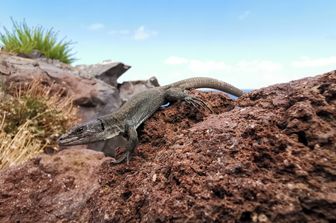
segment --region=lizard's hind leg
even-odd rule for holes
[[[178,88],[170,88],[172,89],[168,89],[166,93],[166,99],[170,101],[174,101],[183,100],[190,104],[198,109],[200,108],[207,109],[211,112],[213,112],[212,108],[207,103],[200,99],[196,97],[190,95],[184,91]]]

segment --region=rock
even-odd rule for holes
[[[75,105],[79,106],[79,116],[82,121],[86,121],[110,113],[120,107],[122,103],[126,101],[134,95],[149,88],[158,86],[158,82],[156,78],[152,77],[148,80],[142,81],[142,80],[126,82],[117,85],[117,79],[126,71],[131,67],[120,63],[115,63],[109,61],[94,65],[82,65],[75,68],[57,61],[44,58],[33,59],[20,57],[5,53],[0,53],[0,81],[6,81],[7,84],[14,83],[18,84],[37,79],[43,80],[43,83],[49,86],[52,86],[55,92],[63,92],[64,96],[68,96],[72,98]],[[90,144],[88,148],[98,151],[109,150],[114,147],[114,140],[107,140],[107,141]]]
[[[97,171],[103,162],[107,160],[102,154],[90,150],[74,149],[62,151],[52,156],[48,155],[42,155],[29,161],[22,165],[0,172],[0,182],[1,186],[0,193],[1,206],[0,211],[0,222],[57,222],[61,219],[80,219],[89,217],[82,215],[82,211],[92,195],[99,187],[99,180]]]
[[[206,111],[200,111],[183,102],[179,102],[167,108],[157,112],[138,130],[140,141],[137,151],[129,163],[114,165],[108,160],[104,160],[95,152],[87,150],[68,150],[52,156],[42,156],[39,161],[32,160],[19,167],[14,167],[0,172],[0,222],[34,222],[38,221],[49,222],[161,222],[254,222],[335,222],[336,210],[335,195],[336,177],[336,71],[322,75],[252,91],[233,102],[225,93],[208,93],[192,91],[194,95],[203,99],[213,107],[214,113],[210,114]],[[60,162],[57,157],[62,157]]]
[[[43,53],[38,50],[33,50],[32,52],[28,54],[22,53],[18,53],[18,55],[16,56],[27,58],[36,59],[45,58],[43,54]]]
[[[59,67],[52,63],[48,63],[41,61],[25,58],[4,54],[0,53],[0,72],[7,82],[7,84],[12,83],[20,84],[35,79],[43,80],[44,84],[51,86],[57,91],[63,91],[63,94],[73,98],[75,105],[79,106],[81,120],[87,120],[93,118],[100,111],[105,109],[111,111],[117,108],[121,105],[121,101],[118,89],[115,87],[111,86],[100,80],[92,78],[91,79],[75,76],[73,70],[66,66]]]
[[[64,96],[69,96],[73,98],[74,104],[79,106],[80,116],[83,121],[88,120],[101,115],[107,114],[120,107],[120,105],[134,95],[149,88],[158,86],[158,82],[156,78],[152,77],[148,80],[142,80],[126,82],[117,85],[117,79],[126,71],[131,67],[122,63],[109,62],[109,61],[94,65],[81,65],[74,68],[68,65],[55,60],[51,60],[43,58],[33,59],[20,57],[6,53],[0,52],[0,81],[7,81],[7,84],[12,83],[20,84],[35,79],[43,80],[45,85],[53,86],[54,91],[63,91]]]
[[[110,85],[116,87],[117,85],[117,80],[122,74],[128,70],[131,66],[123,64],[124,63],[109,61],[103,61],[105,62],[91,65],[79,65],[75,67],[75,70],[79,73],[77,74],[83,77],[94,77],[101,80]]]
[[[120,96],[123,101],[126,101],[134,95],[151,88],[160,86],[156,77],[152,76],[154,77],[150,77],[148,80],[144,81],[143,80],[131,81],[124,82],[118,85],[118,88],[120,92]]]

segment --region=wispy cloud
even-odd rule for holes
[[[100,30],[105,28],[105,25],[101,23],[92,23],[94,24],[90,24],[87,28],[89,29],[87,30],[93,31]]]
[[[187,64],[189,60],[185,58],[181,57],[173,56],[169,56],[171,57],[168,57],[165,61],[166,64],[173,65]]]
[[[229,65],[222,61],[217,61],[207,60],[205,61],[201,60],[197,60],[193,59],[188,61],[188,68],[193,72],[200,72],[205,73],[219,71],[226,71],[232,68]]]
[[[336,56],[332,56],[330,57],[318,58],[314,58],[304,57],[300,59],[293,62],[292,65],[293,66],[297,68],[313,68],[331,66],[336,66]]]
[[[290,76],[284,76],[283,73],[285,69],[284,65],[275,61],[259,59],[247,60],[239,60],[234,62],[230,62],[222,60],[192,59],[184,57],[171,56],[165,59],[163,63],[170,65],[170,67],[165,69],[169,70],[171,75],[167,76],[167,83],[172,82],[182,76],[185,77],[206,76],[224,80],[236,86],[242,86],[246,88],[254,88],[290,80]],[[179,75],[173,76],[174,72]]]
[[[127,29],[123,29],[119,30],[111,30],[107,33],[111,35],[116,35],[121,36],[130,35],[131,33],[131,31]]]
[[[170,66],[166,68],[171,74],[166,77],[166,83],[172,82],[182,76],[184,77],[207,76],[224,80],[235,85],[247,88],[257,88],[267,86],[272,84],[281,83],[309,76],[309,73],[314,74],[327,72],[336,67],[336,56],[323,57],[319,58],[313,58],[305,57],[290,61],[278,61],[261,59],[241,60],[231,62],[220,60],[197,59],[177,56],[170,56],[164,60],[164,63],[170,65]],[[175,71],[176,75],[174,77],[173,75]]]
[[[244,72],[248,71],[263,72],[272,72],[281,70],[283,67],[283,65],[277,62],[276,62],[269,60],[242,60],[235,64],[234,63],[234,68],[239,71],[244,71]]]
[[[157,35],[158,33],[158,32],[153,30],[149,30],[145,29],[145,25],[144,27],[143,25],[139,27],[134,31],[133,35],[133,39],[138,40],[145,40],[149,38]]]
[[[108,31],[109,36],[110,35],[122,37],[126,37],[137,41],[145,40],[155,36],[159,33],[158,32],[154,30],[150,30],[145,28],[146,27],[142,25],[137,28],[133,30],[129,29],[117,29]]]
[[[244,20],[250,16],[251,15],[251,11],[247,10],[243,12],[238,16],[239,21],[240,20]]]
[[[278,63],[272,61],[266,60],[244,60],[234,63],[227,63],[224,61],[208,60],[190,59],[182,57],[172,56],[166,59],[164,63],[171,65],[186,65],[189,70],[196,73],[200,72],[201,73],[206,73],[220,71],[218,72],[229,71],[233,71],[237,72],[239,71],[243,72],[250,71],[270,72],[277,71],[282,69],[282,65]]]

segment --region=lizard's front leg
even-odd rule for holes
[[[174,101],[183,100],[197,108],[204,108],[209,109],[212,113],[213,111],[209,105],[202,100],[198,98],[192,96],[187,93],[183,90],[179,88],[171,88],[166,91],[166,99],[169,101]]]
[[[124,161],[126,158],[127,162],[128,163],[129,163],[129,159],[132,154],[134,151],[138,143],[138,137],[137,132],[135,128],[128,125],[126,127],[126,132],[128,136],[128,144],[126,150],[119,158],[111,162],[116,163],[120,163]]]

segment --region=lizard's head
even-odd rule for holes
[[[58,140],[58,144],[62,146],[66,146],[83,144],[95,142],[104,140],[109,139],[118,135],[123,132],[122,128],[116,125],[106,125],[101,119],[97,119],[93,121],[92,121],[76,126],[68,131],[68,132],[62,135]]]

